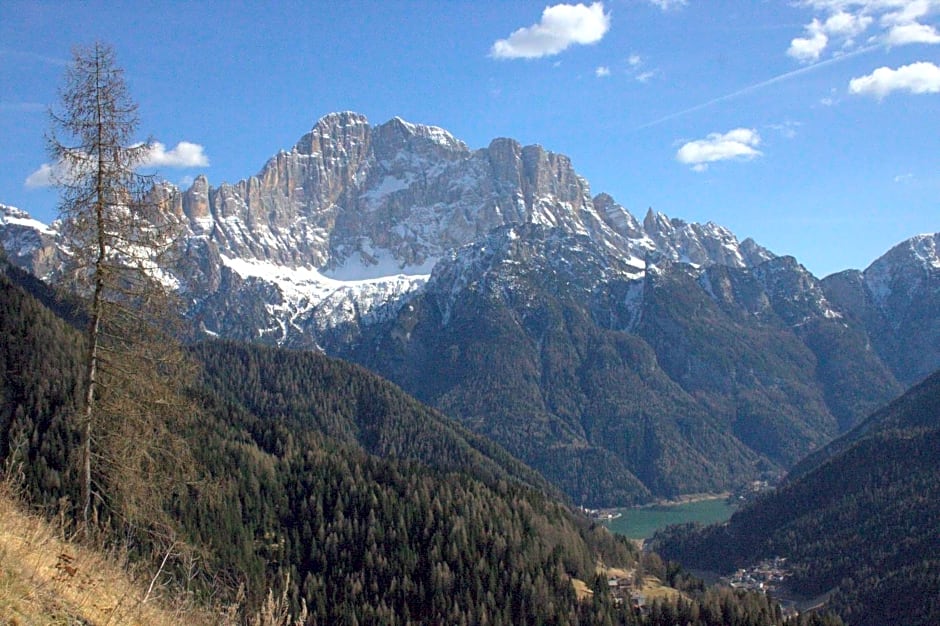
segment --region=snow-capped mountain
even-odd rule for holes
[[[581,501],[612,504],[677,492],[725,489],[734,482],[782,469],[849,426],[901,389],[897,381],[940,366],[937,235],[904,242],[866,270],[817,280],[792,257],[780,257],[716,224],[691,224],[648,210],[641,221],[607,194],[595,195],[565,156],[503,138],[475,151],[440,128],[394,120],[372,127],[363,116],[348,112],[326,115],[290,149],[273,156],[255,177],[213,188],[202,175],[185,191],[166,185],[156,192],[183,221],[184,264],[175,274],[197,334],[322,350],[369,366],[423,400],[498,441]],[[57,231],[10,207],[2,207],[0,238],[13,262],[52,280],[58,262]],[[933,342],[913,360],[909,353],[919,341]],[[587,467],[604,467],[603,475],[585,480]]]
[[[588,238],[591,243],[640,273],[648,260],[681,260],[702,265],[718,263],[740,268],[771,258],[771,254],[750,240],[740,244],[731,232],[713,224],[687,224],[650,211],[642,224],[607,194],[592,197],[588,183],[575,172],[568,157],[506,139],[495,139],[487,148],[472,150],[441,128],[408,123],[398,118],[374,127],[362,115],[346,112],[325,116],[291,148],[269,159],[259,174],[232,185],[210,186],[206,177],[198,177],[189,190],[164,192],[188,226],[187,245],[195,266],[181,278],[193,303],[192,314],[205,332],[296,346],[318,346],[325,331],[351,328],[394,313],[422,288],[437,263],[463,246],[479,242],[496,227],[536,223]],[[233,304],[252,301],[248,316]]]
[[[866,330],[834,309],[817,280],[791,257],[774,257],[750,268],[663,260],[644,266],[595,244],[588,236],[532,223],[500,227],[476,243],[461,247],[437,263],[425,287],[394,315],[336,339],[325,336],[326,351],[363,364],[387,377],[412,393],[499,442],[580,500],[606,505],[654,494],[717,490],[736,480],[782,470],[856,421],[901,390],[890,371],[867,345]]]
[[[38,277],[47,277],[58,264],[56,243],[58,232],[54,225],[49,226],[34,219],[26,212],[17,208],[0,204],[0,245],[7,256],[13,263],[30,271]]]
[[[862,272],[848,270],[826,278],[821,282],[828,298],[838,308],[847,312],[867,328],[875,349],[891,367],[898,379],[908,384],[916,383],[940,367],[940,258],[940,233],[915,236],[898,244],[874,262]]]

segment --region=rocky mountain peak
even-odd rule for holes
[[[940,281],[940,233],[919,235],[899,243],[872,263],[863,273],[866,285],[876,304],[881,307],[887,306],[889,299],[909,300],[923,281]]]
[[[601,193],[593,198],[592,203],[599,216],[616,232],[630,239],[642,239],[645,235],[642,225],[627,209],[615,201],[613,197],[606,193]]]
[[[657,255],[676,261],[698,265],[723,265],[731,267],[749,267],[763,262],[776,256],[749,239],[746,246],[738,242],[737,238],[728,228],[709,222],[704,224],[690,223],[655,212],[650,207],[643,221],[643,227],[647,235],[655,245]]]
[[[631,275],[643,274],[647,261],[668,260],[705,266],[717,263],[743,268],[774,256],[752,242],[739,245],[732,232],[712,224],[690,224],[650,211],[642,224],[607,193],[593,197],[588,182],[577,173],[570,158],[536,144],[524,146],[511,138],[496,138],[485,148],[474,150],[439,127],[411,123],[397,117],[373,127],[362,114],[346,111],[323,116],[293,147],[270,158],[257,175],[213,188],[205,176],[197,177],[189,188],[169,199],[188,223],[187,249],[197,256],[191,276],[181,281],[192,296],[210,303],[218,290],[242,288],[229,270],[256,282],[290,273],[292,284],[323,285],[330,281],[388,280],[388,297],[400,297],[405,289],[418,289],[435,265],[461,247],[480,242],[497,229],[536,224],[556,234],[574,237],[606,259],[617,259]],[[281,284],[282,301],[270,304],[270,314],[289,335],[296,323],[279,317],[293,316],[320,301],[321,296],[291,286],[289,298]],[[522,238],[537,236],[536,230],[505,230]],[[374,288],[370,308],[382,299],[382,288]],[[314,272],[321,278],[309,278],[305,272]],[[356,306],[348,316],[356,318]]]
[[[643,227],[648,234],[664,234],[674,231],[672,224],[668,217],[664,214],[653,210],[652,207],[649,207],[643,219]]]
[[[295,144],[294,149],[299,154],[311,156],[319,154],[324,154],[326,158],[331,158],[337,149],[348,149],[356,145],[367,145],[370,132],[369,122],[365,116],[357,113],[346,111],[347,112],[331,113],[320,118],[309,132],[302,136],[300,140]]]
[[[915,236],[900,243],[876,260],[865,272],[872,271],[877,272],[880,266],[889,266],[907,269],[919,269],[928,273],[940,270],[940,233],[934,234],[923,234]]]
[[[38,276],[43,277],[49,274],[57,264],[57,250],[55,243],[58,233],[54,223],[52,228],[32,218],[27,212],[12,206],[0,204],[0,245],[8,258],[15,264],[28,270]]]
[[[937,321],[937,313],[940,309],[940,260],[937,255],[940,233],[917,236],[901,242],[877,259],[865,271],[848,270],[828,276],[821,283],[829,300],[841,311],[850,312],[853,317],[863,321],[868,329],[871,342],[899,380],[910,385],[936,370],[940,361],[940,325]]]
[[[463,142],[458,140],[446,130],[435,126],[415,124],[406,121],[398,116],[388,122],[374,127],[373,132],[377,159],[382,160],[385,152],[396,152],[407,149],[420,155],[452,159],[459,156],[464,157],[469,155],[470,150]]]

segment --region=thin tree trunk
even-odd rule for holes
[[[101,148],[103,135],[103,114],[101,110],[101,87],[100,74],[96,71],[98,138],[98,169],[96,183],[96,196],[95,211],[98,251],[95,267],[95,285],[92,302],[90,323],[88,332],[87,387],[85,402],[85,419],[83,437],[83,520],[86,536],[89,530],[92,496],[91,457],[92,427],[95,408],[99,340],[101,329],[104,283],[103,271],[106,258],[106,248],[104,216],[105,192],[105,155]]]
[[[86,375],[87,385],[84,407],[84,421],[82,449],[83,480],[82,484],[83,514],[84,529],[87,535],[89,521],[92,493],[91,464],[91,443],[97,369],[97,336],[99,321],[98,316],[94,316],[89,328],[89,354],[86,365]]]

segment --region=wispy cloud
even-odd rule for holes
[[[777,133],[786,139],[791,139],[795,138],[797,134],[797,130],[802,124],[798,122],[788,120],[781,123],[771,124],[767,127]]]
[[[41,188],[53,186],[59,177],[58,172],[61,168],[61,165],[57,168],[51,164],[45,163],[27,177],[24,182],[25,187],[31,189]]]
[[[729,101],[778,83],[793,79],[797,77],[869,52],[878,49],[880,45],[871,45],[837,57],[831,58],[821,62],[803,67],[780,74],[769,79],[752,84],[737,90],[665,116],[653,120],[637,127],[633,130],[640,130],[653,127],[668,121],[696,112],[722,102]]]
[[[599,78],[609,77],[611,73],[610,68],[606,66],[600,66],[595,69],[595,76]]]
[[[650,69],[646,69],[646,61],[639,53],[632,53],[627,59],[627,72],[637,81],[644,84],[656,76],[659,70],[654,68]]]
[[[710,163],[727,160],[750,160],[763,154],[756,148],[761,142],[761,138],[757,130],[745,128],[737,128],[725,133],[711,133],[704,139],[690,141],[682,145],[677,152],[676,158],[679,162],[690,165],[694,171],[705,171]]]
[[[582,45],[592,44],[601,40],[610,28],[610,15],[604,11],[603,2],[596,2],[588,6],[583,4],[559,4],[545,8],[539,22],[531,26],[517,29],[507,38],[496,41],[491,47],[490,56],[500,59],[537,58],[556,55],[575,44]]]
[[[650,4],[654,5],[665,11],[671,10],[686,6],[688,4],[688,0],[648,0]]]
[[[940,93],[940,67],[930,62],[917,62],[894,69],[887,67],[881,67],[875,70],[871,74],[851,79],[849,83],[849,92],[858,95],[870,95],[880,100],[895,91],[905,91],[915,94]]]

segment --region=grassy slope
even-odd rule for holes
[[[38,516],[25,511],[4,486],[0,490],[0,620],[5,624],[32,625],[86,623],[119,625],[134,624],[159,626],[180,624],[209,625],[225,623],[223,615],[197,610],[166,594],[158,583],[148,596],[150,581],[143,571],[136,576],[124,565],[119,555],[100,552],[62,538],[62,531]]]

